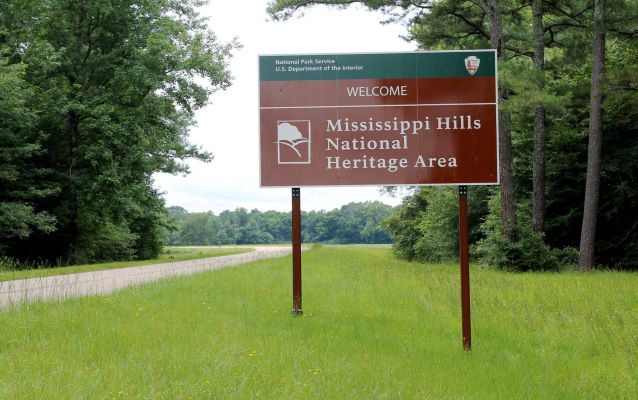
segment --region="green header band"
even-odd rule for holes
[[[347,79],[375,79],[426,78],[486,76],[495,76],[496,64],[496,50],[465,50],[458,51],[357,54],[281,55],[259,56],[259,69],[260,81],[330,80]]]

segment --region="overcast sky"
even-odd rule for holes
[[[185,176],[155,175],[156,186],[163,192],[168,206],[179,205],[191,212],[233,210],[240,206],[249,209],[290,211],[290,188],[259,188],[258,55],[277,54],[384,52],[412,51],[416,46],[399,38],[407,32],[404,26],[397,24],[381,24],[385,17],[379,13],[373,13],[355,5],[344,10],[322,7],[314,7],[306,11],[303,17],[295,17],[283,22],[269,21],[265,11],[267,0],[259,0],[240,3],[228,0],[211,0],[202,13],[210,16],[210,26],[222,42],[229,42],[234,36],[238,38],[243,47],[235,52],[230,66],[234,79],[231,88],[212,95],[211,104],[197,113],[197,126],[191,129],[190,141],[215,154],[215,159],[210,164],[190,160],[191,173]],[[302,210],[330,210],[353,201],[379,200],[391,205],[399,204],[400,199],[379,194],[379,187],[333,187],[327,188],[301,188]]]

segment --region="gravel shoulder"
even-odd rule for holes
[[[188,275],[199,272],[229,267],[247,263],[260,259],[284,256],[291,253],[291,246],[250,246],[256,248],[254,252],[209,258],[177,262],[80,273],[0,282],[0,308],[39,300],[60,299],[83,296],[109,293],[128,286],[154,281],[175,276]]]

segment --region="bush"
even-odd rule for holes
[[[458,212],[458,197],[456,188],[444,187],[431,187],[422,189],[426,194],[428,206],[422,215],[417,227],[420,233],[420,237],[414,247],[416,259],[426,262],[439,262],[457,260],[459,253]]]
[[[553,249],[554,254],[558,262],[561,267],[575,267],[578,265],[579,257],[579,250],[573,247],[566,247],[562,249]]]
[[[485,262],[500,269],[515,271],[558,270],[560,264],[559,261],[565,257],[571,257],[571,252],[565,251],[564,257],[559,257],[560,253],[552,249],[545,244],[543,234],[533,233],[529,206],[519,205],[517,212],[517,229],[518,241],[510,242],[503,233],[500,216],[500,192],[496,192],[489,201],[489,214],[481,226],[485,237],[478,242],[475,248],[475,254]]]
[[[393,239],[393,251],[397,257],[408,260],[412,260],[416,258],[415,247],[421,236],[418,226],[425,211],[428,205],[428,201],[424,190],[417,190],[414,194],[407,196],[403,199],[402,204],[389,216],[382,222],[383,228],[389,231]]]
[[[20,269],[20,267],[19,263],[15,260],[11,258],[4,256],[0,256],[0,271],[12,271]]]
[[[429,262],[451,261],[458,259],[459,251],[458,214],[458,187],[421,187],[411,195],[404,198],[402,203],[384,222],[384,226],[394,237],[393,250],[399,258]],[[484,236],[478,228],[488,211],[487,202],[489,191],[487,187],[474,186],[469,188],[468,202],[469,216],[469,240],[471,245]]]

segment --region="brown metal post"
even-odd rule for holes
[[[292,313],[297,316],[299,316],[303,313],[302,308],[302,291],[301,268],[301,221],[300,198],[300,188],[292,188],[292,247],[293,269],[293,308]]]
[[[469,256],[468,233],[468,216],[467,193],[467,186],[459,186],[459,234],[460,256],[461,297],[462,330],[463,348],[468,351],[471,350],[471,325],[470,300]]]

